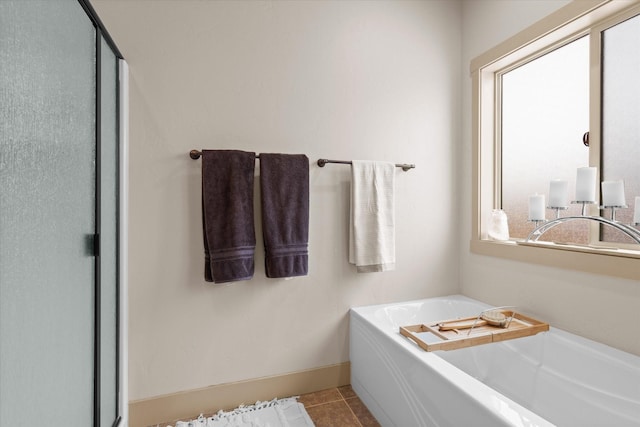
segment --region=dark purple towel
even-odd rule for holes
[[[308,240],[309,218],[309,161],[305,155],[272,154],[260,153],[260,177],[263,235],[264,239],[266,275],[270,278],[278,278],[308,275]]]
[[[202,188],[203,234],[205,253],[205,281],[219,283],[252,279],[254,271],[255,236],[253,203],[255,159],[255,153],[232,150],[202,150]]]

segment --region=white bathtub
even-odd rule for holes
[[[462,296],[451,296],[400,303],[353,308],[350,313],[351,385],[382,426],[408,427],[431,426],[450,426],[454,427],[541,426],[611,427],[640,426],[640,357],[635,356],[554,328],[534,336],[450,351],[425,352],[414,343],[399,334],[398,327],[475,315],[489,306]]]

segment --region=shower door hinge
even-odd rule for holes
[[[85,237],[85,252],[86,256],[90,256],[95,257],[99,256],[99,251],[100,243],[99,234],[86,234]]]
[[[93,255],[94,257],[98,257],[100,254],[100,235],[96,233],[96,234],[93,235]]]

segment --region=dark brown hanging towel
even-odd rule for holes
[[[281,278],[308,275],[309,190],[309,161],[306,155],[274,154],[260,153],[260,177],[263,235],[264,239],[266,275],[270,278]]]
[[[205,253],[205,281],[219,283],[252,279],[254,272],[255,232],[254,226],[253,190],[256,153],[234,150],[202,150],[202,188],[203,234]]]

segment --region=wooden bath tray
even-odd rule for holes
[[[493,326],[482,320],[478,320],[475,327],[470,330],[469,326],[477,319],[477,316],[440,321],[427,325],[423,324],[400,327],[400,334],[412,340],[420,347],[426,351],[451,350],[534,335],[541,332],[550,330],[548,324],[513,311],[513,318],[507,327]],[[512,310],[504,310],[503,312],[507,317],[512,314]],[[467,329],[457,329],[456,324],[462,327]],[[441,324],[445,326],[444,330],[441,329]]]

